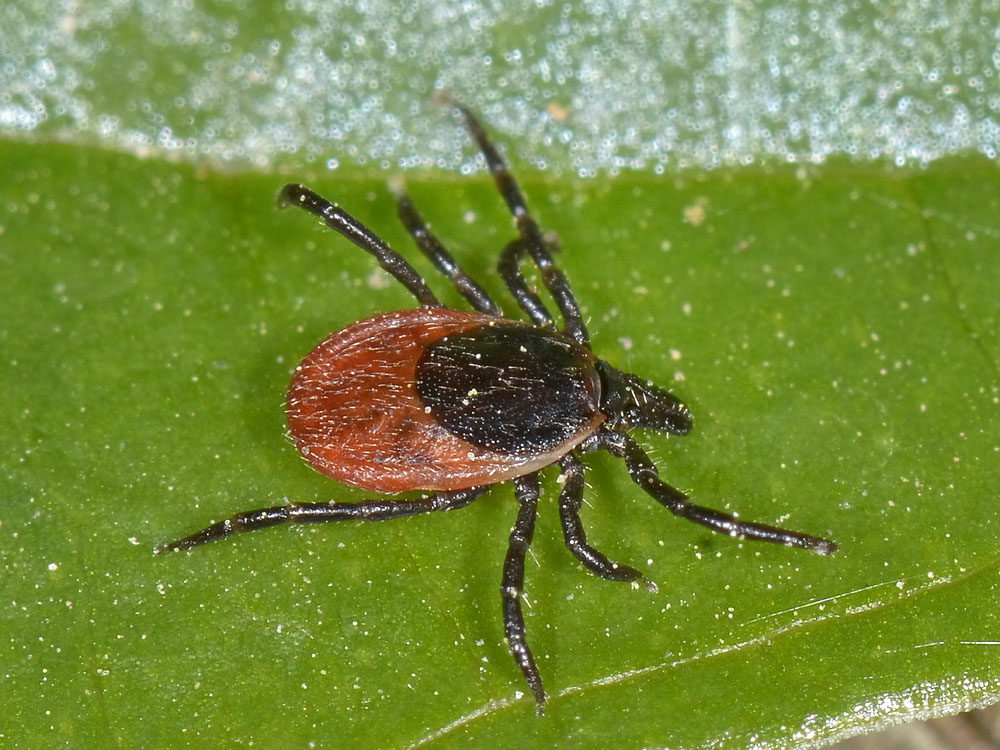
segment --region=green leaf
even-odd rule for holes
[[[992,20],[979,6],[777,4],[496,4],[286,3],[273,9],[222,2],[186,4],[4,3],[0,9],[0,259],[5,469],[0,475],[0,551],[4,599],[2,746],[517,747],[812,747],[849,734],[996,701],[997,451],[1000,179],[992,162],[999,150]],[[707,505],[838,540],[833,558],[719,537],[671,517],[630,483],[619,461],[591,455],[584,523],[594,544],[616,560],[639,565],[661,587],[657,596],[589,576],[563,547],[555,500],[558,479],[549,471],[527,581],[529,634],[551,701],[540,719],[503,641],[498,580],[516,505],[505,487],[459,512],[393,522],[272,529],[176,555],[153,556],[153,547],[249,507],[365,497],[311,472],[284,436],[283,395],[297,361],[328,333],[365,316],[414,304],[364,255],[299,211],[277,212],[272,199],[285,181],[302,180],[344,205],[412,258],[385,182],[405,168],[413,197],[452,251],[511,310],[493,263],[513,230],[487,177],[470,175],[468,134],[430,100],[444,89],[483,114],[545,228],[560,233],[563,266],[586,310],[598,355],[673,389],[694,409],[696,430],[683,440],[640,434],[665,477]],[[416,263],[450,304],[461,300],[420,261]],[[887,170],[879,160],[930,168]]]
[[[638,175],[610,182],[540,181],[521,169],[530,204],[564,246],[559,258],[584,305],[600,356],[676,390],[694,409],[697,430],[684,440],[641,434],[665,476],[704,504],[836,539],[842,548],[833,558],[721,537],[671,517],[631,484],[617,460],[592,456],[585,522],[592,542],[614,559],[639,565],[661,588],[657,596],[588,576],[562,546],[550,473],[527,577],[529,635],[551,699],[540,719],[502,639],[498,577],[515,508],[509,488],[499,488],[463,511],[384,523],[273,529],[174,555],[153,556],[152,547],[238,511],[290,501],[353,500],[363,497],[308,470],[283,434],[282,396],[297,360],[329,332],[370,314],[413,304],[367,257],[299,211],[278,212],[272,201],[283,179],[254,173],[231,175],[70,145],[0,143],[4,165],[0,257],[8,292],[0,303],[6,403],[2,418],[9,458],[1,486],[6,650],[3,738],[13,745],[158,746],[240,744],[393,747],[510,746],[804,746],[899,718],[936,714],[996,700],[996,463],[998,266],[994,260],[1000,191],[992,165],[966,159],[911,173],[856,166],[726,172],[681,179]],[[513,230],[487,177],[410,179],[409,190],[453,253],[512,310],[491,264]],[[412,258],[383,179],[349,172],[301,179],[345,206]],[[422,261],[416,263],[450,303],[458,298]]]

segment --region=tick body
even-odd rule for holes
[[[541,714],[547,698],[528,642],[522,610],[525,558],[532,539],[539,495],[539,470],[557,464],[564,475],[558,504],[566,548],[592,573],[609,580],[656,586],[633,567],[616,563],[588,544],[580,516],[584,486],[584,454],[602,449],[623,459],[633,482],[673,514],[729,536],[754,539],[830,554],[837,548],[831,540],[741,519],[691,502],[689,497],[661,480],[653,463],[628,431],[638,428],[685,436],[693,427],[688,407],[666,389],[615,368],[594,356],[575,295],[553,260],[550,245],[529,212],[519,188],[477,119],[465,108],[457,107],[483,154],[501,194],[513,216],[517,235],[501,253],[497,270],[528,321],[505,318],[499,306],[460,266],[438,241],[405,194],[397,193],[399,216],[420,249],[473,307],[472,313],[445,307],[410,264],[350,214],[303,186],[290,183],[282,191],[278,202],[308,210],[369,254],[416,297],[421,308],[375,315],[334,333],[316,347],[297,368],[287,396],[288,428],[301,454],[317,470],[342,483],[383,494],[423,489],[430,493],[418,499],[379,498],[352,503],[299,503],[242,512],[156,550],[185,550],[241,532],[282,524],[353,520],[372,521],[464,507],[498,483],[511,482],[519,506],[502,571],[501,597],[505,636]],[[560,312],[561,326],[523,276],[522,265],[530,260],[538,269],[543,283]]]
[[[511,480],[554,463],[595,431],[605,419],[599,407],[600,383],[593,353],[569,340],[530,325],[476,313],[439,308],[427,308],[380,315],[360,322],[332,335],[310,353],[296,371],[286,400],[290,431],[300,451],[316,469],[341,482],[372,491],[454,490]]]

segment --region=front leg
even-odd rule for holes
[[[836,551],[838,547],[835,541],[769,525],[741,520],[737,516],[693,503],[687,495],[659,479],[657,468],[635,440],[623,433],[609,431],[596,433],[581,444],[582,450],[594,450],[602,448],[623,459],[633,481],[655,500],[677,516],[706,527],[718,533],[737,538],[746,538],[810,550],[818,554],[827,555]]]

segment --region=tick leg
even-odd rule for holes
[[[588,544],[579,514],[583,498],[585,471],[584,464],[571,452],[562,458],[560,464],[562,471],[563,487],[559,499],[560,517],[566,546],[586,568],[597,575],[608,580],[633,582],[642,581],[649,591],[656,593],[657,589],[654,583],[644,577],[640,571],[632,567],[612,562],[603,554]]]
[[[659,479],[657,469],[648,456],[632,438],[622,433],[606,432],[597,434],[580,446],[585,450],[604,448],[614,455],[623,458],[633,481],[651,496],[675,515],[729,536],[752,539],[806,549],[824,555],[833,553],[838,546],[834,541],[759,523],[744,521],[735,516],[692,503],[687,495]]]
[[[374,256],[381,267],[406,287],[413,294],[423,307],[445,307],[437,298],[417,271],[398,253],[348,212],[302,185],[292,183],[285,186],[280,193],[278,199],[279,206],[295,205],[323,219],[327,226],[343,235],[357,246]]]
[[[525,557],[532,541],[539,495],[539,483],[537,474],[530,474],[515,481],[515,493],[520,506],[517,519],[511,533],[503,571],[501,591],[505,631],[511,653],[522,672],[536,701],[538,714],[543,714],[546,698],[540,675],[527,642],[521,599],[523,593]]]
[[[477,311],[502,318],[502,311],[479,284],[466,273],[434,235],[405,192],[400,189],[393,189],[396,194],[399,218],[416,242],[419,248],[433,263],[440,272],[449,278],[455,288]]]
[[[508,244],[502,253],[498,263],[498,271],[517,303],[536,325],[555,330],[556,326],[551,316],[541,299],[527,284],[520,267],[521,262],[527,250],[524,240],[518,239]]]
[[[531,215],[519,187],[483,127],[473,113],[464,107],[456,104],[463,116],[470,132],[483,154],[496,184],[515,220],[515,224],[528,252],[540,270],[543,282],[555,300],[563,317],[565,332],[581,345],[589,347],[589,336],[576,299],[563,273],[555,264],[539,227]]]
[[[223,521],[214,524],[194,534],[156,548],[156,553],[189,549],[228,537],[233,534],[252,531],[286,523],[298,524],[356,520],[361,521],[378,521],[431,512],[452,510],[466,506],[486,492],[489,487],[483,486],[460,491],[438,493],[427,498],[415,500],[372,500],[353,503],[304,503],[266,508],[239,513]]]

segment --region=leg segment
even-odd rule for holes
[[[585,450],[605,449],[614,455],[623,458],[634,482],[661,504],[677,516],[709,528],[714,531],[733,537],[747,538],[806,549],[825,555],[833,553],[837,548],[837,544],[830,540],[759,523],[743,521],[736,516],[691,503],[689,496],[658,479],[658,470],[648,456],[632,438],[622,433],[612,432],[602,432],[588,439],[581,447]]]
[[[399,218],[416,242],[419,248],[434,264],[439,271],[450,279],[455,288],[477,311],[502,318],[503,313],[482,287],[465,272],[432,232],[407,195],[401,190],[395,190]]]
[[[279,206],[295,205],[323,219],[327,226],[343,235],[357,246],[374,256],[381,267],[406,287],[417,299],[423,307],[444,307],[429,288],[418,272],[400,255],[349,213],[305,187],[295,183],[284,186],[278,198]]]
[[[606,556],[588,544],[579,513],[582,504],[584,484],[584,466],[574,454],[570,452],[560,462],[564,484],[559,500],[560,516],[566,546],[586,568],[597,575],[608,580],[633,582],[642,581],[651,592],[657,592],[655,584],[643,576],[639,570],[610,561]]]
[[[589,346],[589,336],[574,295],[563,273],[555,264],[540,229],[530,213],[519,187],[477,118],[465,107],[456,105],[464,118],[470,133],[483,153],[496,184],[514,219],[526,249],[537,265],[542,275],[543,282],[555,300],[563,316],[565,332],[581,345]]]
[[[516,522],[512,530],[503,570],[501,591],[505,632],[512,655],[522,672],[537,703],[537,712],[542,715],[546,699],[539,672],[527,642],[521,599],[523,593],[525,558],[532,540],[539,496],[539,483],[537,474],[530,474],[515,481],[515,493],[520,506]]]
[[[522,239],[517,239],[508,244],[501,255],[498,264],[498,271],[520,307],[531,319],[533,323],[539,326],[555,330],[556,326],[550,314],[537,294],[527,285],[520,267],[520,263],[527,251],[526,245]]]
[[[367,521],[378,521],[431,512],[452,510],[466,506],[486,492],[488,487],[482,486],[454,492],[441,492],[424,499],[412,500],[371,500],[354,503],[304,503],[266,508],[239,513],[189,536],[155,548],[156,553],[189,549],[228,537],[233,534],[252,531],[286,523],[300,524],[350,520]]]

